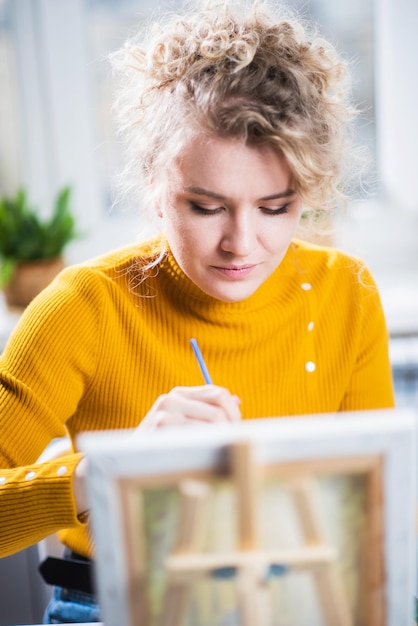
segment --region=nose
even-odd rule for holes
[[[249,256],[254,250],[256,245],[257,237],[256,223],[255,216],[250,212],[243,211],[234,213],[229,215],[225,225],[220,245],[222,250],[230,253],[238,257],[242,257]]]

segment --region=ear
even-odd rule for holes
[[[155,208],[158,218],[162,218],[163,217],[163,213],[161,208],[160,199],[158,196],[155,203]],[[149,185],[154,187],[155,183],[155,179],[153,175],[149,175]]]
[[[155,208],[158,218],[163,218],[163,212],[161,206],[161,201],[158,197],[156,200]]]

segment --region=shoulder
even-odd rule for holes
[[[300,282],[309,283],[312,287],[311,292],[316,298],[318,308],[332,312],[339,317],[373,316],[382,314],[381,298],[375,281],[366,264],[358,257],[335,248],[320,246],[295,239],[289,251],[293,259],[293,269]]]
[[[295,265],[297,271],[308,274],[319,283],[324,283],[338,281],[360,287],[376,287],[375,282],[369,270],[364,262],[358,257],[336,248],[322,246],[296,239],[292,243],[289,252],[293,258]]]
[[[83,262],[66,267],[50,285],[50,290],[65,290],[70,298],[71,293],[76,293],[94,298],[95,292],[111,289],[117,285],[120,287],[129,284],[133,273],[138,273],[142,267],[145,267],[159,257],[165,250],[164,242],[160,237],[139,243],[128,245],[108,252],[104,254],[87,260]]]
[[[104,254],[90,259],[78,265],[72,266],[73,269],[80,272],[101,274],[109,276],[118,276],[125,271],[129,271],[133,267],[150,263],[161,255],[165,250],[165,240],[159,236],[142,242],[128,245],[108,252]]]

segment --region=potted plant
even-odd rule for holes
[[[24,308],[52,279],[64,266],[63,252],[68,243],[78,236],[75,226],[75,219],[70,210],[71,187],[67,186],[57,193],[52,214],[48,219],[42,219],[37,210],[28,204],[26,191],[21,187],[14,197],[0,197],[0,285],[5,295],[6,302],[9,307]]]

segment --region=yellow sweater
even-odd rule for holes
[[[360,261],[336,251],[294,241],[278,269],[249,299],[236,303],[223,303],[204,294],[184,275],[170,255],[142,283],[139,279],[140,256],[147,257],[156,246],[130,246],[84,265],[68,267],[27,309],[0,359],[0,513],[0,556],[6,556],[62,528],[61,539],[75,551],[91,556],[94,550],[87,526],[76,518],[71,486],[72,472],[80,457],[77,453],[40,465],[34,463],[50,441],[68,433],[73,440],[80,431],[133,428],[140,422],[158,396],[176,385],[202,385],[203,380],[188,340],[197,338],[214,382],[240,396],[243,419],[391,407],[394,402],[385,322],[377,290],[369,274]]]

